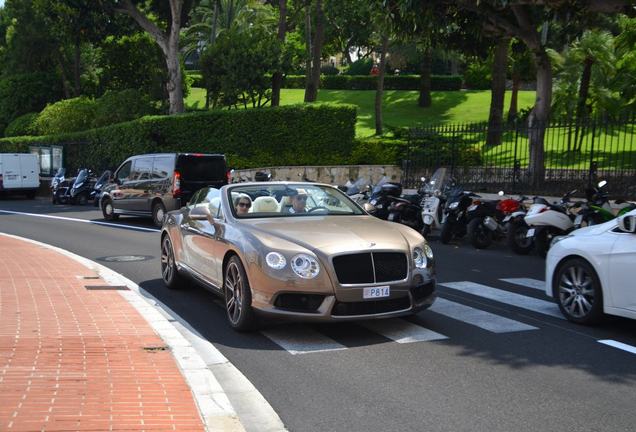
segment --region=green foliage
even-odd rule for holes
[[[366,75],[343,75],[331,76],[321,76],[321,81],[320,86],[323,89],[340,90],[375,90],[377,87],[377,77]],[[419,90],[419,83],[420,77],[417,75],[386,75],[384,82],[384,90]],[[431,80],[432,90],[438,91],[461,90],[462,77],[453,75],[445,76],[438,76],[432,75]],[[305,82],[305,77],[301,75],[290,75],[285,78],[284,88],[304,88]]]
[[[92,127],[100,127],[132,120],[148,115],[157,113],[149,97],[143,94],[138,89],[128,89],[117,92],[111,91],[106,92],[103,96],[95,101],[94,120],[93,118]]]
[[[356,165],[359,164],[399,164],[406,154],[407,145],[407,141],[398,139],[392,139],[380,137],[371,137],[373,138],[360,139],[356,140],[350,157],[348,163]]]
[[[350,105],[312,104],[280,107],[257,110],[218,110],[170,116],[149,116],[133,121],[77,133],[36,137],[0,138],[0,152],[11,151],[27,151],[29,145],[44,144],[60,144],[65,146],[66,163],[70,169],[81,165],[99,169],[116,166],[129,156],[142,153],[171,151],[225,153],[228,157],[230,165],[237,168],[290,165],[338,164],[347,159],[353,149],[356,108]]]
[[[488,62],[477,60],[468,64],[464,72],[464,82],[467,88],[475,90],[486,90],[491,88],[491,66]]]
[[[167,81],[167,74],[164,57],[160,49],[147,33],[137,33],[130,36],[126,35],[121,37],[109,36],[101,44],[101,54],[98,63],[102,70],[101,77],[101,83],[102,91],[112,90],[117,91],[133,88],[139,89],[142,93],[148,95],[154,100],[165,100],[165,85]]]
[[[374,62],[370,59],[361,59],[353,62],[344,72],[345,75],[369,75]]]
[[[421,166],[439,167],[440,166],[449,166],[453,164],[461,166],[480,166],[483,162],[480,148],[477,141],[466,138],[460,135],[456,136],[443,135],[432,131],[411,142],[413,146],[409,157],[413,160],[420,161]]]
[[[320,68],[321,74],[326,75],[338,75],[340,72],[338,68],[334,66],[330,65],[325,65],[327,66],[323,66]]]
[[[205,83],[203,79],[203,76],[200,70],[196,70],[198,71],[187,71],[186,76],[191,80],[190,82],[190,86],[192,87],[201,88],[205,88]]]
[[[58,100],[61,96],[61,87],[55,75],[40,73],[30,73],[28,74],[10,75],[0,79],[0,137],[5,127],[12,121],[19,116],[27,113],[40,111],[49,102]]]
[[[5,129],[4,134],[7,137],[24,136],[33,135],[37,135],[35,127],[35,122],[38,116],[38,113],[28,113],[14,119]]]
[[[225,106],[244,106],[261,107],[267,104],[271,98],[271,79],[266,76],[283,68],[281,57],[282,52],[280,43],[274,35],[258,29],[252,29],[248,31],[240,31],[232,29],[221,34],[213,45],[209,46],[203,54],[200,62],[205,83],[212,106],[219,104]]]
[[[83,131],[91,128],[95,117],[96,109],[96,102],[92,99],[83,96],[76,98],[63,100],[49,105],[39,114],[35,123],[35,129],[41,135],[49,135]]]

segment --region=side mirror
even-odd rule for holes
[[[499,191],[498,194],[500,196],[504,196],[504,191]]]
[[[367,202],[368,203],[364,203],[363,207],[366,212],[371,213],[375,212],[376,210],[375,206]]]
[[[636,233],[636,215],[625,215],[618,218],[618,228],[622,231],[626,233]]]
[[[210,220],[211,218],[211,213],[208,206],[206,205],[202,205],[204,206],[199,206],[195,207],[191,210],[189,215],[191,220]]]

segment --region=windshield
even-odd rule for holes
[[[64,177],[66,170],[65,168],[59,168],[54,176],[59,178]]]
[[[439,192],[443,191],[447,183],[446,168],[438,168],[429,180],[425,183],[424,188],[424,192],[432,193]]]
[[[350,195],[358,194],[366,190],[368,186],[368,181],[365,177],[361,177],[353,183],[349,180],[345,185],[347,188],[347,192],[346,190],[347,195],[352,196]]]
[[[383,176],[373,188],[372,191],[373,194],[378,193],[381,191],[382,185],[388,182],[389,182],[389,178],[385,176]]]
[[[99,184],[97,185],[104,183],[108,181],[111,175],[111,174],[110,170],[105,170],[97,181],[96,184]]]
[[[77,185],[81,184],[82,183],[87,179],[88,175],[88,170],[84,169],[80,171],[76,179],[74,184]]]
[[[228,189],[233,215],[238,218],[291,217],[296,217],[322,215],[362,215],[366,214],[355,203],[339,190],[332,187],[314,184],[299,183],[293,184],[238,185]]]

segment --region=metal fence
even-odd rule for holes
[[[422,176],[428,177],[438,167],[449,167],[453,177],[468,189],[490,191],[504,190],[515,193],[560,194],[572,189],[582,190],[591,182],[606,178],[612,194],[636,198],[636,116],[632,115],[619,118],[597,118],[582,122],[553,122],[546,126],[544,142],[545,177],[538,187],[531,185],[531,174],[528,169],[530,156],[529,138],[536,130],[523,123],[505,124],[498,130],[489,129],[486,123],[442,125],[410,129],[406,154],[403,163],[403,184],[407,187],[417,187]]]

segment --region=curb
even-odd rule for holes
[[[250,399],[250,404],[255,407],[256,413],[245,412],[240,414],[250,417],[247,430],[280,431],[286,430],[281,420],[267,402],[243,375],[210,342],[206,340],[182,318],[169,308],[131,280],[100,264],[55,246],[15,235],[0,233],[1,235],[31,243],[54,251],[72,259],[90,269],[97,272],[101,278],[109,284],[126,286],[130,291],[118,291],[142,316],[152,328],[168,345],[176,362],[192,392],[206,431],[219,431],[242,432],[246,430],[222,386],[209,368],[222,372],[225,377],[224,382],[238,388],[233,392],[235,397]],[[206,352],[206,362],[190,340],[195,340],[199,349],[203,348]],[[175,327],[176,322],[188,333],[188,339]]]

